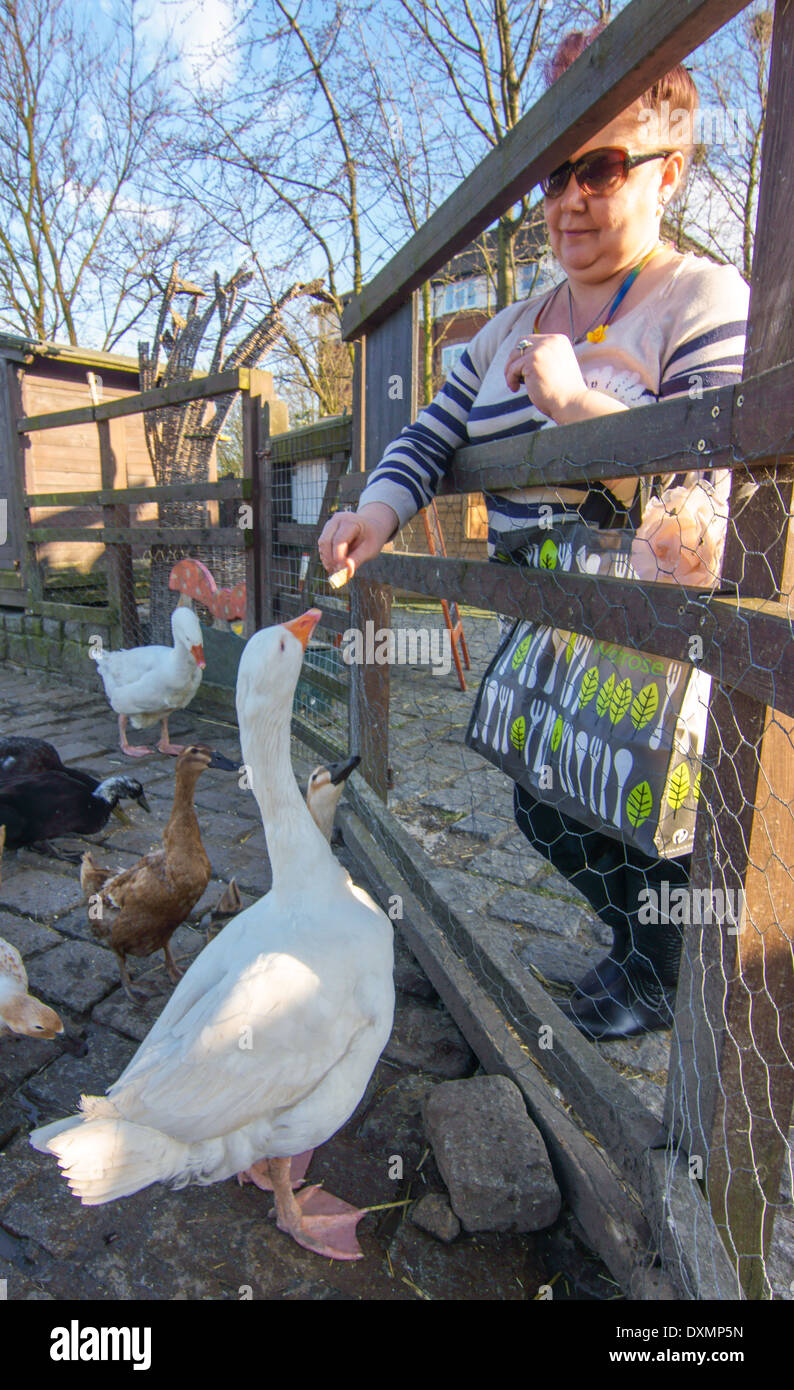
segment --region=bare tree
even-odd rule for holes
[[[189,171],[174,171],[189,197],[199,199],[218,225],[231,232],[259,268],[266,291],[280,278],[294,276],[296,269],[324,276],[326,311],[320,320],[303,312],[287,321],[281,350],[290,352],[295,386],[308,389],[324,412],[335,413],[346,373],[328,369],[329,315],[338,341],[344,295],[363,286],[362,212],[359,179],[361,128],[359,114],[350,110],[351,81],[344,7],[315,6],[271,0],[252,9],[246,27],[237,37],[239,63],[234,79],[224,88],[193,94],[192,129],[184,148],[203,170],[200,187]],[[271,59],[267,84],[263,86],[258,58],[265,44]],[[347,379],[352,371],[352,349],[345,347]]]
[[[113,346],[158,295],[157,276],[165,274],[178,244],[189,245],[182,213],[175,203],[152,207],[147,194],[147,173],[169,111],[167,92],[169,61],[164,52],[141,54],[137,36],[137,0],[98,21],[93,9],[57,0],[2,0],[0,7],[0,323],[37,340],[65,336],[74,345],[80,337],[106,347]]]
[[[213,320],[217,317],[214,343],[206,364],[209,374],[260,364],[283,331],[282,314],[287,304],[298,297],[322,291],[320,282],[291,285],[228,351],[229,338],[245,319],[247,303],[239,293],[253,278],[253,271],[241,266],[224,285],[215,273],[213,295],[207,295],[196,283],[182,279],[175,262],[163,295],[153,341],[139,343],[139,375],[142,392],[191,379]],[[208,480],[213,452],[234,400],[234,392],[209,402],[202,400],[151,410],[144,415],[145,438],[157,484]],[[177,551],[153,547],[150,586],[150,621],[154,640],[167,640],[171,607],[168,578]],[[206,525],[206,503],[168,502],[159,504],[160,521],[166,525]],[[234,557],[222,549],[195,549],[221,583],[238,583],[242,575],[234,570]],[[184,314],[175,306],[189,299]]]
[[[686,202],[686,232],[700,241],[706,253],[734,263],[749,282],[751,273],[761,162],[761,148],[767,108],[770,49],[774,16],[771,7],[761,3],[743,12],[703,50],[703,60],[695,72],[701,100],[700,140],[696,153],[691,191]]]
[[[455,136],[467,152],[469,169],[490,148],[494,148],[519,121],[538,85],[533,63],[543,49],[545,0],[448,0],[399,0],[410,33],[420,38],[428,65],[445,90],[448,115],[447,137]],[[514,246],[516,238],[529,213],[530,202],[526,196],[516,208],[501,214],[497,228],[496,308],[500,308],[514,301],[516,295]]]

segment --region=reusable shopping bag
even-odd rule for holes
[[[468,744],[531,793],[584,824],[629,843],[651,856],[677,857],[691,852],[699,791],[701,760],[711,679],[696,666],[520,619],[501,643],[479,688],[466,738]],[[575,524],[521,538],[518,551],[524,562],[546,568],[576,568],[592,573],[630,574],[629,534],[600,532]]]

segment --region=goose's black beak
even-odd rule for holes
[[[217,751],[213,751],[208,767],[215,768],[233,772],[238,771],[238,764],[225,757],[224,755]]]
[[[354,755],[347,760],[326,765],[330,776],[331,783],[334,785],[344,782],[361,761],[360,755]]]
[[[143,792],[135,799],[137,803],[146,813],[151,813],[149,804]]]

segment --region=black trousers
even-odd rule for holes
[[[669,924],[647,924],[639,920],[639,912],[647,898],[640,896],[644,889],[653,889],[659,895],[664,880],[672,889],[689,886],[691,855],[675,859],[652,858],[641,851],[589,827],[562,813],[555,807],[537,799],[524,788],[514,783],[514,810],[516,823],[536,851],[540,853],[583,894],[597,913],[615,932],[618,940],[626,940],[652,975],[669,985],[676,984],[681,941],[680,928]]]

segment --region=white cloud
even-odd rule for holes
[[[218,85],[233,75],[236,65],[236,56],[227,50],[227,37],[231,30],[234,16],[231,0],[151,0],[146,12],[141,14],[137,27],[139,37],[147,47],[155,48],[167,42],[178,58],[185,76],[205,87]]]

